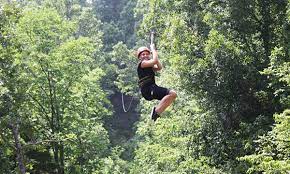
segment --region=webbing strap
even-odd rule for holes
[[[151,76],[146,76],[144,77],[138,81],[138,84],[140,88],[144,86],[146,84],[150,83],[154,83],[154,78]]]

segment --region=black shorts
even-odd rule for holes
[[[160,100],[165,96],[169,94],[169,89],[157,86],[156,84],[152,84],[152,85],[145,86],[141,88],[141,93],[142,95],[145,99],[150,101],[151,100],[155,99]]]

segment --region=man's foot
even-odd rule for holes
[[[151,118],[154,122],[160,117],[158,113],[155,111],[155,107],[153,107],[151,113]]]

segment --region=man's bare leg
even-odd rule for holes
[[[155,110],[158,114],[161,114],[167,107],[171,105],[176,98],[177,96],[176,92],[172,90],[170,90],[169,94],[164,97],[156,107]]]

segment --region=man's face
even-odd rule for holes
[[[139,56],[141,60],[145,60],[143,59],[148,60],[150,59],[150,52],[146,51],[144,51],[139,55],[141,56]]]

